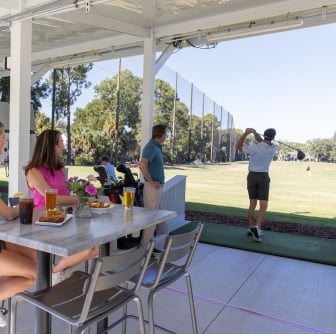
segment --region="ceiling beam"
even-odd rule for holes
[[[74,22],[93,26],[105,29],[122,33],[134,36],[138,36],[144,38],[148,38],[150,35],[150,29],[137,25],[130,23],[126,23],[126,22],[115,19],[108,18],[103,16],[92,13],[86,13],[79,11],[74,12],[62,13],[62,19]]]
[[[39,52],[33,52],[32,57],[32,62],[41,60],[51,58],[67,55],[77,54],[94,50],[101,50],[109,48],[113,50],[114,48],[119,49],[125,48],[132,47],[136,45],[143,45],[143,39],[125,35],[121,36],[100,39],[93,41],[87,41],[83,43],[79,43],[66,46],[58,47]]]
[[[279,16],[292,15],[297,14],[304,17],[305,15],[300,13],[308,12],[312,10],[322,10],[323,6],[335,7],[335,0],[327,0],[323,1],[317,0],[292,0],[285,3],[283,2],[285,1],[271,2],[265,5],[261,5],[246,9],[224,12],[218,15],[208,16],[201,18],[191,18],[188,20],[174,24],[165,25],[155,28],[155,34],[157,38],[177,35],[183,31],[186,32],[190,32],[203,31],[217,27],[234,25],[243,22],[263,20]]]
[[[174,52],[177,49],[171,44],[165,48],[157,60],[156,59],[155,70],[154,69],[155,75],[156,75],[165,63]]]
[[[0,8],[11,9],[18,9],[19,1],[20,0],[0,0]]]

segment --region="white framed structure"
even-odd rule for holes
[[[227,39],[225,33],[239,27],[241,33],[228,38],[239,38],[245,34],[252,35],[277,31],[275,22],[295,21],[300,24],[282,25],[281,30],[297,29],[336,22],[336,0],[170,0],[18,0],[0,0],[0,76],[11,75],[10,117],[18,121],[10,125],[10,168],[9,193],[24,189],[26,185],[22,167],[29,160],[30,98],[30,85],[53,67],[62,64],[90,62],[98,59],[103,60],[143,54],[144,58],[143,75],[143,98],[142,143],[146,143],[150,137],[153,114],[154,79],[157,72],[174,50],[192,45],[207,45],[220,42]],[[247,30],[252,27],[262,26],[261,30]]]

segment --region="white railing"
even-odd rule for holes
[[[163,247],[166,238],[169,232],[189,222],[185,220],[185,205],[186,183],[186,176],[181,175],[177,175],[167,181],[163,186],[160,205],[160,209],[174,211],[177,213],[177,217],[166,222],[157,225],[155,238],[156,242],[155,248]],[[111,250],[116,252],[117,248],[117,241],[113,241],[111,244]]]
[[[186,223],[185,218],[185,205],[186,183],[186,176],[182,175],[177,175],[170,179],[164,184],[162,192],[160,205],[160,209],[175,211],[177,213],[177,217],[167,222],[168,227],[169,231],[178,228]]]

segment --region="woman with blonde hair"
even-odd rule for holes
[[[25,290],[34,284],[36,280],[36,251],[33,249],[0,240],[0,300],[1,302],[13,296],[17,293]],[[0,216],[6,220],[9,221],[16,219],[19,214],[19,207],[10,207],[0,198]],[[1,306],[0,311],[0,327],[3,327],[7,325],[7,320],[6,316],[7,310]],[[4,126],[0,121],[0,152],[2,152],[5,140],[5,132]]]

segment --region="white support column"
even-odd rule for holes
[[[19,22],[13,22],[11,28],[11,55],[10,74],[11,78],[10,83],[10,108],[9,158],[10,163],[9,176],[9,196],[18,191],[27,191],[25,176],[22,167],[27,164],[30,157],[30,111],[31,89],[31,64],[32,42],[32,19],[26,19]]]
[[[144,56],[143,79],[143,89],[142,112],[141,135],[141,152],[151,137],[151,133],[153,124],[154,104],[154,92],[155,70],[156,48],[154,35],[153,32],[149,38],[144,40]]]

